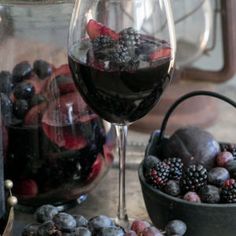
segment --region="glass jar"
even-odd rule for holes
[[[101,179],[108,169],[112,162],[115,143],[114,129],[103,121],[95,114],[90,109],[84,102],[75,88],[67,62],[66,44],[70,17],[73,6],[73,2],[51,1],[0,1],[0,81],[1,115],[3,122],[2,130],[3,138],[3,147],[5,159],[5,177],[13,180],[14,184],[13,192],[18,198],[20,204],[35,207],[47,203],[58,205],[74,200],[91,190]]]

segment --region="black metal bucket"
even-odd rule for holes
[[[185,236],[236,236],[236,226],[235,222],[236,216],[236,204],[218,204],[196,203],[188,202],[179,198],[170,196],[146,183],[143,173],[143,161],[139,167],[138,172],[145,204],[149,215],[154,225],[164,230],[165,226],[170,220],[177,219],[183,220],[187,225],[187,231]],[[179,99],[171,106],[164,119],[160,130],[153,131],[147,146],[145,156],[154,154],[161,145],[167,138],[163,138],[168,119],[176,107],[183,101],[190,97],[203,95],[215,97],[224,101],[236,108],[236,103],[228,98],[216,93],[205,91],[197,91],[185,95]]]

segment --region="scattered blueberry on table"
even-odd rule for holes
[[[181,236],[185,234],[187,230],[187,226],[183,221],[179,220],[175,220],[169,221],[164,230],[159,229],[152,225],[148,222],[143,220],[135,220],[131,222],[130,229],[126,231],[120,226],[115,224],[113,220],[109,217],[104,215],[100,215],[92,217],[88,219],[81,215],[72,215],[65,212],[59,212],[57,208],[49,204],[45,204],[47,205],[43,205],[36,210],[34,214],[35,222],[30,223],[25,226],[22,232],[21,236],[165,236],[172,236],[176,235]]]

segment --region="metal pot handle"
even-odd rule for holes
[[[217,98],[231,105],[235,108],[236,108],[236,102],[225,96],[215,92],[209,91],[199,90],[201,91],[194,91],[186,94],[177,99],[171,106],[166,113],[163,119],[160,130],[159,138],[157,143],[160,144],[164,136],[165,130],[170,116],[179,104],[188,99],[189,98],[197,96],[208,96]]]

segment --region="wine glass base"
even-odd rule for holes
[[[65,211],[74,207],[81,204],[87,200],[87,195],[85,194],[80,196],[76,199],[74,199],[72,200],[67,202],[53,203],[51,204],[58,208],[59,211]],[[32,206],[21,204],[20,203],[15,206],[15,210],[26,213],[30,213],[30,214],[34,213],[39,206]],[[45,204],[47,204],[46,202]]]
[[[120,226],[126,231],[128,231],[130,228],[131,224],[133,220],[133,219],[128,218],[128,217],[126,214],[125,217],[122,219],[121,219],[117,217],[114,219],[115,224]]]

